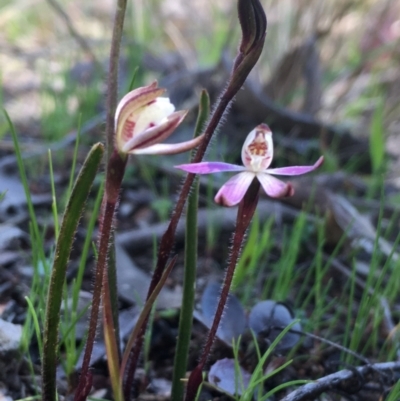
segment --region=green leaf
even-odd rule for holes
[[[43,397],[43,401],[56,401],[57,397],[56,392],[56,376],[58,341],[58,331],[60,319],[60,309],[67,266],[76,230],[92,185],[103,157],[104,147],[101,143],[96,143],[92,148],[88,155],[78,176],[69,198],[63,219],[56,247],[47,302],[46,317],[43,338],[43,361],[42,365]]]
[[[382,167],[384,159],[385,153],[385,149],[384,126],[383,122],[384,112],[384,105],[382,100],[380,100],[378,105],[374,112],[371,123],[370,130],[370,139],[369,143],[370,147],[370,154],[372,165],[373,171],[375,172],[379,171]]]

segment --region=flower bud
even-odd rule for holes
[[[176,144],[160,144],[160,142],[169,137],[183,120],[187,113],[186,111],[175,111],[174,105],[170,102],[169,98],[160,97],[166,90],[157,87],[157,81],[153,84],[133,90],[123,97],[117,108],[115,117],[116,147],[119,153],[124,154],[169,154],[180,153],[191,149],[199,145],[202,139],[202,135],[192,140]]]
[[[266,34],[267,22],[265,14],[259,0],[238,0],[238,13],[242,31],[242,39],[239,48],[239,52],[234,62],[232,74],[227,90],[228,96],[234,96],[244,83],[247,77],[257,62],[262,52]]]
[[[238,13],[242,31],[242,40],[239,49],[241,53],[246,54],[261,41],[264,41],[267,26],[267,22],[265,14],[259,0],[238,0]]]

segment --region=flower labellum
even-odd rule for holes
[[[184,152],[194,148],[201,142],[203,136],[199,136],[194,139],[176,144],[160,144],[160,142],[169,137],[183,120],[187,113],[186,111],[175,111],[174,105],[170,102],[169,98],[160,97],[166,90],[157,87],[157,81],[148,86],[138,88],[125,95],[120,102],[117,108],[115,116],[116,146],[119,152],[123,154],[174,154]]]
[[[313,166],[294,166],[270,169],[269,167],[273,158],[273,148],[272,133],[269,127],[265,124],[260,124],[255,129],[250,132],[245,141],[241,152],[243,166],[220,162],[206,162],[187,164],[177,166],[175,167],[190,173],[203,174],[231,171],[239,172],[224,184],[218,192],[215,198],[216,203],[226,206],[235,206],[242,200],[245,194],[254,178],[257,178],[267,195],[274,198],[280,198],[294,195],[294,190],[291,184],[282,181],[272,176],[275,175],[283,175],[290,176],[301,175],[313,171],[322,165],[323,161],[322,155]]]

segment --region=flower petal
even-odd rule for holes
[[[161,88],[158,88],[158,84],[156,80],[153,83],[147,86],[137,88],[129,92],[122,98],[117,107],[115,115],[116,123],[121,116],[121,114],[125,113],[127,108],[131,109],[132,108],[127,106],[135,104],[134,109],[141,107],[151,101],[165,92],[165,89]]]
[[[294,194],[294,189],[290,183],[286,183],[268,174],[264,173],[258,173],[257,177],[267,195],[273,198],[279,198],[293,196]]]
[[[170,102],[169,98],[161,97],[157,97],[153,102],[144,106],[127,119],[135,121],[135,125],[133,133],[133,136],[142,132],[146,130],[150,127],[157,125],[162,122],[167,118],[174,113],[175,109],[174,105]]]
[[[242,171],[246,169],[244,167],[232,164],[220,162],[202,162],[200,163],[195,163],[185,164],[176,166],[174,167],[190,173],[201,174],[207,174],[220,172],[235,171]]]
[[[251,183],[255,177],[255,174],[251,172],[245,171],[234,176],[225,183],[220,189],[214,199],[216,203],[221,205],[230,207],[238,204],[243,198],[245,194]]]
[[[134,129],[135,129],[136,121],[129,119],[131,115],[141,108],[149,104],[164,93],[165,89],[157,87],[157,82],[155,82],[150,85],[133,90],[124,96],[118,104],[115,116],[115,120],[116,142],[117,148],[121,150],[124,144],[132,137]]]
[[[256,173],[263,171],[271,164],[273,156],[273,146],[272,133],[269,127],[265,124],[260,124],[249,133],[243,145],[241,155],[243,164],[250,170]]]
[[[178,111],[165,118],[165,121],[161,122],[162,123],[158,122],[158,124],[151,128],[149,128],[140,133],[134,134],[132,138],[123,145],[122,150],[125,153],[136,153],[137,149],[145,148],[158,143],[165,139],[169,137],[186,116],[187,111]]]
[[[294,166],[286,167],[271,169],[267,169],[266,168],[265,173],[271,174],[292,176],[297,175],[301,175],[312,171],[316,169],[322,165],[324,161],[324,159],[322,155],[313,166]]]
[[[143,154],[141,155],[148,154],[169,155],[181,153],[185,152],[194,148],[198,146],[201,142],[203,140],[204,134],[191,140],[175,144],[157,144],[150,146],[133,150],[133,151],[129,153],[136,154]]]

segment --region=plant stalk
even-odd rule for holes
[[[175,355],[174,368],[171,397],[172,400],[183,400],[184,386],[181,380],[185,375],[187,364],[192,325],[196,283],[197,252],[198,238],[197,220],[199,184],[197,179],[189,196],[187,209],[186,222],[185,253],[184,270],[183,291],[176,350]],[[201,130],[207,119],[209,114],[209,98],[207,92],[203,90],[200,101],[198,117],[195,130],[195,137],[201,134]]]
[[[91,311],[88,334],[83,361],[80,380],[75,395],[75,401],[84,401],[87,397],[91,388],[91,375],[89,371],[91,356],[96,335],[97,327],[103,285],[103,275],[107,273],[107,261],[115,211],[117,206],[119,193],[126,165],[127,159],[123,159],[115,150],[111,157],[108,165],[104,197],[103,200],[104,211],[102,217],[100,227],[100,237],[97,262],[94,277],[94,287]],[[115,336],[115,342],[117,337]]]
[[[106,113],[106,146],[107,162],[111,159],[113,153],[115,136],[114,118],[117,105],[118,93],[118,76],[120,49],[127,4],[127,0],[117,0],[117,6],[114,20],[109,61],[109,70],[107,86]],[[109,252],[108,269],[108,278],[110,298],[115,333],[117,340],[119,337],[118,303],[117,280],[115,258],[114,234],[111,233]],[[120,350],[118,346],[119,357],[120,359]],[[107,172],[108,173],[109,164],[108,163]]]
[[[114,117],[117,104],[118,90],[118,73],[120,48],[127,3],[127,0],[117,0],[117,6],[114,19],[109,61],[109,69],[107,85],[106,114],[106,155],[107,159],[106,186],[103,202],[103,213],[100,223],[100,235],[99,252],[95,275],[95,280],[88,336],[84,356],[80,380],[75,395],[75,401],[84,401],[89,393],[91,386],[91,376],[89,369],[91,356],[96,333],[102,290],[102,283],[105,270],[108,277],[104,279],[107,286],[106,295],[109,295],[109,303],[112,310],[113,328],[115,339],[119,339],[119,329],[117,303],[116,274],[114,238],[112,231],[113,219],[126,162],[114,151]],[[105,268],[109,257],[108,269]],[[113,181],[116,175],[118,180]],[[121,163],[118,162],[118,155]],[[112,169],[117,166],[117,170]]]
[[[206,341],[201,358],[199,363],[190,376],[187,387],[187,391],[185,401],[193,401],[196,397],[198,389],[202,382],[202,371],[207,361],[213,345],[215,338],[225,307],[237,263],[240,256],[245,235],[255,211],[258,202],[260,185],[258,180],[255,178],[249,188],[243,199],[239,204],[231,254],[222,287],[220,299],[216,311],[213,322]]]
[[[242,29],[242,39],[238,54],[235,59],[230,77],[228,83],[218,101],[204,132],[204,138],[200,145],[192,162],[196,163],[201,162],[213,135],[220,123],[223,116],[227,111],[229,105],[238,91],[242,86],[250,72],[258,60],[261,54],[265,39],[267,23],[265,15],[259,0],[238,0],[238,9],[239,19]],[[176,204],[168,227],[161,240],[158,253],[158,258],[156,267],[152,277],[151,283],[148,291],[147,298],[151,296],[164,271],[173,246],[176,229],[195,177],[195,175],[189,173],[184,182],[178,200]],[[146,319],[141,329],[136,343],[131,353],[130,363],[127,372],[124,391],[125,394],[129,393],[129,387],[133,381],[134,375],[138,361],[148,320]]]

